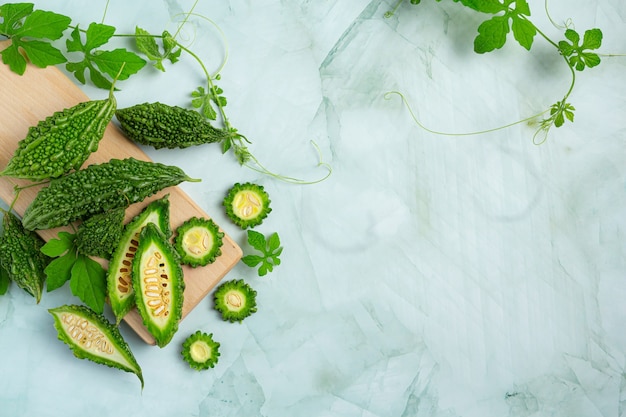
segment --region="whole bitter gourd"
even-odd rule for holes
[[[219,142],[232,136],[229,131],[216,128],[203,118],[198,112],[176,106],[167,105],[159,102],[145,103],[122,109],[118,109],[115,114],[122,130],[129,139],[141,144],[151,146],[157,149],[164,148],[184,148],[209,143]]]
[[[132,278],[136,305],[144,324],[160,348],[169,343],[178,329],[179,322],[182,317],[185,284],[183,278],[183,272],[176,251],[165,236],[154,223],[148,223],[142,230],[139,237],[139,244],[132,265]]]
[[[76,233],[76,244],[78,252],[86,255],[109,259],[117,246],[122,234],[124,228],[125,208],[121,207],[97,214],[87,219],[78,226]]]
[[[135,295],[132,284],[132,265],[139,243],[139,236],[142,229],[149,223],[155,223],[168,239],[171,235],[169,216],[169,194],[165,196],[149,203],[140,214],[134,217],[126,226],[110,261],[107,274],[107,291],[111,307],[118,325],[122,319],[132,308],[135,304]]]
[[[220,355],[219,351],[220,343],[213,340],[213,335],[202,332],[198,330],[187,338],[183,343],[183,348],[181,352],[184,360],[188,363],[191,368],[199,371],[213,368],[218,361]]]
[[[221,248],[223,241],[224,234],[213,220],[205,218],[192,217],[186,221],[176,229],[176,236],[174,242],[175,247],[181,258],[181,263],[194,267],[203,266],[214,262],[217,257],[221,255]]]
[[[58,333],[58,338],[69,346],[75,356],[80,359],[87,359],[96,363],[133,373],[139,378],[143,389],[144,382],[141,369],[130,349],[120,333],[118,328],[109,322],[104,316],[97,313],[85,306],[73,305],[66,305],[48,310],[54,318],[54,325]]]
[[[26,210],[22,220],[26,230],[47,229],[66,225],[77,219],[82,219],[120,207],[128,207],[131,203],[139,202],[165,188],[176,185],[184,181],[201,181],[189,177],[180,168],[159,163],[128,158],[123,160],[115,159],[99,164],[94,164],[51,181],[49,185],[41,189]]]
[[[90,155],[97,150],[108,124],[112,119],[116,109],[116,101],[111,93],[107,99],[83,102],[53,114],[29,129],[27,136],[18,143],[18,147],[7,165],[0,175],[32,180],[40,180],[58,177],[74,169],[78,170]]]
[[[35,298],[39,304],[42,294],[46,275],[44,271],[50,259],[39,250],[45,243],[39,235],[33,232],[25,230],[19,218],[13,212],[5,211],[3,219],[3,231],[0,240],[0,263],[6,270],[10,279],[20,287]]]

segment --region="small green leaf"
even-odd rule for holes
[[[86,32],[86,41],[83,48],[84,51],[90,51],[101,46],[105,45],[111,38],[115,32],[115,27],[99,23],[91,23],[88,28]]]
[[[84,255],[79,255],[71,270],[70,286],[72,293],[80,299],[89,307],[96,312],[102,314],[106,293],[106,272],[99,263]]]
[[[95,53],[92,57],[92,60],[102,72],[103,72],[114,78],[117,76],[121,80],[125,80],[143,68],[146,63],[147,62],[137,55],[122,48],[119,48],[112,51],[104,51]],[[124,66],[122,70],[122,65]]]
[[[602,43],[602,38],[603,36],[601,30],[597,28],[593,28],[595,29],[590,29],[585,32],[583,40],[583,44],[580,46],[584,49],[592,49],[592,50],[600,48]]]
[[[264,252],[266,247],[266,242],[265,237],[262,233],[252,230],[248,230],[247,234],[248,238],[248,243],[254,248],[260,251]]]
[[[73,248],[74,244],[75,235],[68,232],[59,232],[56,238],[51,239],[45,244],[40,248],[41,252],[50,257],[57,257],[62,255],[72,248]]]
[[[494,16],[494,17],[483,22],[478,28],[479,35],[474,39],[474,50],[478,53],[484,53],[493,51],[493,50],[501,48],[506,42],[506,37],[510,29],[509,28],[508,17],[504,16]]]
[[[264,258],[260,256],[256,255],[247,255],[241,258],[241,259],[243,263],[250,267],[254,267],[256,266],[263,261]]]
[[[33,40],[25,42],[20,42],[19,46],[23,49],[29,58],[32,64],[40,68],[44,68],[50,65],[55,65],[67,62],[67,60],[63,54],[49,43],[43,41]]]
[[[47,290],[49,292],[61,287],[71,278],[71,272],[77,258],[75,251],[70,251],[63,256],[54,259],[49,263],[45,269]]]
[[[63,36],[63,32],[68,28],[71,22],[71,18],[52,12],[39,10],[35,10],[26,17],[22,25],[14,32],[14,36],[36,38],[41,38],[53,40],[59,39]]]
[[[527,20],[514,15],[512,18],[512,25],[511,27],[514,37],[518,42],[521,46],[528,50],[530,50],[535,36],[537,32],[536,27],[531,22]]]
[[[8,36],[13,34],[19,27],[20,21],[33,12],[34,5],[31,3],[9,3],[0,5],[0,15],[3,19],[0,23],[0,34],[6,35]]]
[[[273,233],[270,237],[267,244],[268,248],[269,251],[272,252],[276,250],[280,247],[280,239],[277,233]]]
[[[18,46],[13,42],[10,46],[0,52],[4,64],[8,65],[11,71],[20,75],[23,75],[26,69],[27,63],[26,59],[22,56],[19,52]]]
[[[459,0],[463,5],[479,12],[493,14],[506,10],[506,6],[498,0]]]

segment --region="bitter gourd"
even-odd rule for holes
[[[160,347],[166,346],[178,329],[178,325],[182,315],[184,284],[182,269],[176,251],[163,234],[154,223],[148,223],[142,230],[139,237],[139,244],[132,265],[132,276],[136,305],[145,326]]]
[[[237,183],[230,189],[223,201],[228,217],[236,224],[243,229],[250,228],[260,225],[271,211],[269,195],[265,190],[263,186],[249,182],[243,184]]]
[[[123,160],[115,159],[99,164],[94,164],[51,181],[49,185],[41,189],[26,210],[22,220],[25,228],[29,230],[47,229],[66,225],[73,221],[120,207],[127,207],[131,204],[140,201],[165,188],[176,185],[184,181],[201,181],[189,177],[180,168],[159,163],[128,158]]]
[[[83,102],[53,114],[29,129],[27,136],[18,143],[18,147],[7,165],[0,175],[32,180],[40,180],[58,177],[74,169],[79,169],[92,152],[96,151],[103,136],[108,123],[112,120],[116,107],[116,101],[111,93],[108,99]]]
[[[257,311],[256,304],[256,291],[241,279],[239,280],[233,280],[222,283],[214,292],[215,309],[220,312],[224,321],[235,322],[240,322],[244,319]]]
[[[118,245],[124,228],[125,208],[121,207],[103,213],[97,214],[87,219],[78,226],[76,233],[76,242],[77,250],[81,253],[90,256],[95,256],[109,260],[114,250]]]
[[[123,233],[114,252],[107,271],[107,290],[111,307],[118,325],[122,319],[132,308],[135,304],[135,295],[132,284],[132,262],[139,244],[139,234],[146,224],[153,223],[169,238],[171,233],[169,218],[169,194],[150,203],[124,227]]]
[[[218,361],[220,355],[219,351],[220,343],[213,340],[213,335],[211,334],[204,333],[198,330],[187,338],[183,343],[183,348],[181,353],[184,359],[189,365],[191,368],[199,371],[213,368]]]
[[[144,103],[122,109],[118,109],[115,114],[122,130],[129,139],[141,144],[151,146],[157,149],[164,148],[184,148],[209,143],[219,142],[232,136],[227,130],[217,129],[202,117],[198,112],[176,106],[167,105],[159,102],[154,103]]]
[[[192,217],[177,228],[174,244],[177,251],[181,258],[181,262],[193,267],[204,266],[215,261],[216,258],[221,255],[221,249],[224,233],[220,231],[218,226],[211,219]]]
[[[39,250],[45,243],[39,235],[24,228],[19,218],[11,212],[5,211],[3,219],[3,232],[0,238],[0,263],[6,270],[11,280],[24,290],[35,298],[38,304],[41,299],[46,275],[44,271],[50,259]]]
[[[97,313],[85,306],[73,305],[66,305],[48,310],[54,318],[54,325],[58,333],[58,338],[69,346],[74,355],[80,359],[87,359],[96,363],[119,369],[128,372],[134,373],[139,379],[143,389],[144,383],[141,369],[130,349],[120,333],[118,328],[109,322],[104,316]]]

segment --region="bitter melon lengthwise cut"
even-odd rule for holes
[[[0,175],[32,180],[40,180],[58,177],[70,171],[79,169],[91,154],[97,150],[106,128],[113,116],[116,109],[116,101],[111,93],[107,99],[83,102],[53,114],[29,129],[27,136],[18,143],[18,147],[9,162]]]
[[[43,254],[40,250],[45,243],[39,235],[24,228],[19,218],[11,212],[6,211],[3,218],[3,231],[0,240],[0,263],[8,274],[9,278],[24,290],[35,298],[37,303],[40,302],[46,277],[45,269],[49,262],[49,258]]]
[[[75,356],[80,359],[87,359],[93,362],[136,374],[139,379],[143,388],[144,382],[141,369],[130,349],[116,326],[110,323],[104,316],[97,313],[85,306],[73,305],[66,305],[48,310],[54,318],[54,326],[57,330],[59,340],[67,344]]]
[[[177,185],[184,181],[201,181],[189,177],[180,168],[159,163],[128,158],[126,159],[115,159],[99,164],[94,164],[51,181],[49,185],[41,189],[26,210],[22,220],[25,228],[29,230],[48,229],[66,225],[77,219],[82,219],[121,207],[127,207],[133,203],[139,202],[159,191],[168,187]]]
[[[192,217],[177,228],[174,244],[177,251],[181,258],[182,263],[193,267],[204,266],[215,261],[221,254],[221,250],[224,234],[213,220],[205,218]]]
[[[135,295],[132,283],[132,263],[138,248],[140,232],[149,222],[155,224],[169,240],[171,233],[169,217],[169,195],[164,196],[150,203],[126,225],[108,267],[107,276],[107,291],[111,307],[118,324],[135,304]]]
[[[147,329],[154,338],[158,347],[164,347],[169,343],[178,329],[179,322],[182,317],[182,310],[184,298],[184,287],[183,272],[176,251],[165,236],[154,223],[148,223],[142,230],[139,237],[139,244],[132,265],[132,272],[133,286],[137,308]]]
[[[129,139],[141,144],[151,146],[157,149],[164,148],[185,148],[202,144],[220,142],[232,136],[229,131],[216,128],[203,118],[198,112],[176,106],[167,105],[159,102],[145,103],[122,109],[118,109],[115,114],[122,130]]]

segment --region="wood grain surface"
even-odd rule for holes
[[[54,66],[42,69],[29,65],[24,75],[20,76],[10,71],[8,66],[0,63],[0,90],[2,98],[0,102],[0,170],[4,168],[17,148],[18,142],[26,136],[28,128],[56,112],[90,99],[75,84]],[[208,294],[241,258],[242,252],[238,245],[226,233],[223,240],[222,254],[213,264],[197,268],[183,267],[186,287],[184,294],[183,319]],[[143,201],[132,205],[125,211],[127,221],[139,213],[150,202],[168,193],[171,206],[170,219],[173,230],[192,216],[211,218],[180,187],[170,187]],[[107,161],[113,158],[123,158],[132,157],[142,160],[149,160],[148,156],[138,147],[124,136],[117,126],[110,122],[97,152],[93,153],[83,166]],[[154,338],[149,334],[135,308],[123,319],[146,343],[155,344]],[[14,186],[29,184],[29,182],[0,176],[0,196],[8,205],[15,199]],[[41,187],[32,187],[22,191],[13,207],[16,213],[21,216]],[[58,228],[38,232],[46,241],[56,236],[59,231],[68,228]],[[7,46],[6,42],[0,42],[0,50]]]

